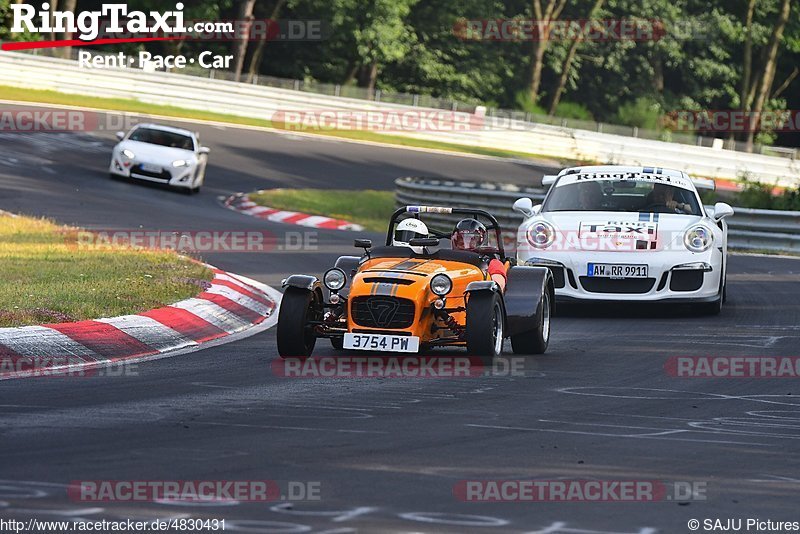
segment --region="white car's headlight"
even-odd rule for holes
[[[190,163],[186,160],[181,159],[172,162],[172,166],[177,168],[182,167],[188,167]]]
[[[127,149],[123,149],[122,152],[123,155],[129,159],[134,159],[135,157],[135,155],[131,150]]]
[[[687,230],[684,236],[684,243],[687,249],[693,252],[703,252],[709,249],[713,243],[713,232],[705,226],[701,225],[691,227]]]
[[[431,279],[430,286],[432,292],[436,295],[441,297],[447,295],[452,289],[452,281],[447,275],[443,274],[437,274]]]
[[[537,248],[546,248],[550,246],[555,239],[555,230],[553,226],[548,223],[543,221],[539,221],[530,226],[527,232],[527,241],[533,246]]]
[[[346,276],[343,270],[338,268],[331,268],[323,275],[323,283],[330,291],[337,291],[343,288],[346,283]]]

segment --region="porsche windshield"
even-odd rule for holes
[[[191,137],[179,133],[150,128],[139,128],[130,134],[129,140],[169,147],[187,150],[194,150],[194,144]]]
[[[701,213],[698,201],[693,191],[668,184],[645,181],[625,180],[594,180],[554,186],[543,207],[544,212],[576,211],[646,212],[697,215]]]

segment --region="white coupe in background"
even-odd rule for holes
[[[112,177],[130,178],[165,184],[177,188],[181,188],[190,193],[197,193],[203,185],[209,149],[200,145],[198,134],[188,130],[155,124],[139,124],[130,130],[127,135],[123,132],[117,132],[119,143],[114,147],[109,171]]]
[[[733,214],[733,207],[719,202],[710,210],[703,206],[696,187],[714,189],[713,180],[693,179],[681,171],[658,168],[608,165],[566,168],[556,176],[544,176],[543,185],[552,185],[542,204],[534,206],[530,198],[521,198],[515,202],[514,209],[525,216],[517,235],[517,257],[519,264],[545,266],[552,270],[556,287],[556,298],[560,301],[649,301],[684,303],[695,303],[699,311],[719,314],[726,295],[727,243],[727,225],[724,219]]]

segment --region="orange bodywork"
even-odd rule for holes
[[[439,298],[430,291],[430,280],[435,274],[444,273],[452,280],[453,288],[445,298],[445,306],[452,318],[461,326],[465,326],[465,289],[470,282],[490,279],[479,267],[467,263],[419,258],[384,258],[367,259],[359,268],[352,281],[348,299],[347,332],[401,333],[419,337],[421,343],[452,336],[453,332],[433,316],[433,302]]]

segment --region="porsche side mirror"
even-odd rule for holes
[[[365,250],[371,248],[372,246],[372,241],[369,239],[355,239],[354,242],[354,246],[358,248],[364,248]]]
[[[516,200],[512,207],[513,210],[522,213],[526,217],[530,217],[534,214],[532,210],[533,204],[531,198],[524,197]]]
[[[199,149],[199,153],[202,154],[209,154],[210,150],[209,147],[201,146]]]
[[[532,200],[526,196],[515,201],[513,205],[513,210],[521,213],[527,218],[531,217],[537,214],[541,209],[541,205],[534,206]]]
[[[125,134],[123,131],[119,131],[115,133],[117,139],[121,141],[124,138]]]
[[[724,218],[730,216],[734,214],[734,210],[728,203],[719,202],[714,205],[714,210],[713,219],[718,222]]]

